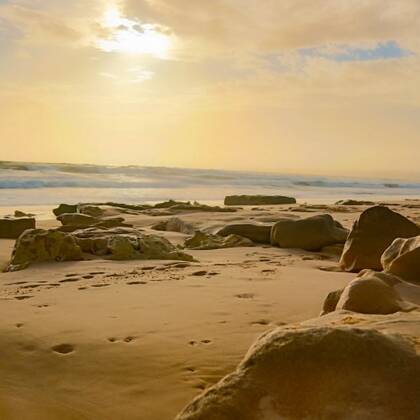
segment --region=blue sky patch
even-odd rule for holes
[[[302,57],[315,58],[319,57],[339,62],[362,61],[382,60],[391,59],[400,59],[412,55],[413,53],[400,47],[396,41],[390,40],[390,41],[379,43],[374,48],[358,48],[346,46],[340,47],[337,52],[329,51],[324,48],[308,48],[300,49],[299,53]]]

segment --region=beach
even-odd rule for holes
[[[138,419],[161,420],[174,418],[188,402],[232,371],[255,340],[263,333],[277,327],[301,322],[318,317],[328,293],[346,286],[357,275],[337,270],[339,256],[326,252],[311,252],[300,249],[284,249],[264,244],[254,246],[207,250],[187,250],[196,261],[184,263],[162,260],[146,260],[114,261],[95,258],[87,261],[53,262],[34,264],[24,270],[0,274],[0,336],[2,352],[1,377],[0,417],[6,419]],[[213,232],[230,223],[266,223],[281,219],[293,220],[325,213],[330,214],[346,228],[350,229],[353,223],[368,206],[317,206],[297,205],[243,207],[232,213],[186,211],[176,215],[200,231]],[[189,236],[180,232],[158,231],[151,229],[157,222],[167,220],[168,216],[154,216],[142,214],[122,214],[125,220],[144,233],[163,236],[177,246]],[[420,223],[420,203],[415,200],[386,203],[389,207],[416,222]],[[413,304],[420,304],[419,288],[408,283],[398,287],[402,297]],[[4,267],[7,263],[15,241],[4,239],[0,241],[0,262]],[[52,213],[50,218],[42,217],[37,223],[37,228],[52,228],[60,225]],[[116,208],[107,210],[114,215],[120,214]]]

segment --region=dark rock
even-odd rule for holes
[[[296,199],[291,197],[279,196],[254,195],[233,195],[231,196],[226,196],[224,202],[225,205],[271,205],[292,204],[296,204]]]
[[[36,223],[34,218],[22,218],[24,217],[16,218],[9,218],[5,217],[0,219],[0,238],[5,239],[15,239],[19,237],[22,233],[28,229],[34,229]]]

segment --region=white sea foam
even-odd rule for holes
[[[221,201],[226,194],[250,193],[291,195],[300,198],[336,199],[341,197],[376,196],[387,197],[420,196],[420,182],[410,182],[398,180],[308,176],[214,170],[167,168],[163,167],[115,166],[65,164],[51,164],[0,162],[0,205],[28,204],[52,204],[67,196],[67,201],[119,200],[134,202],[153,201],[170,198],[191,200],[198,199],[209,201]]]

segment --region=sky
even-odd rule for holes
[[[0,0],[0,160],[114,164],[251,170],[302,174],[398,176],[420,178],[420,0],[72,0]]]

